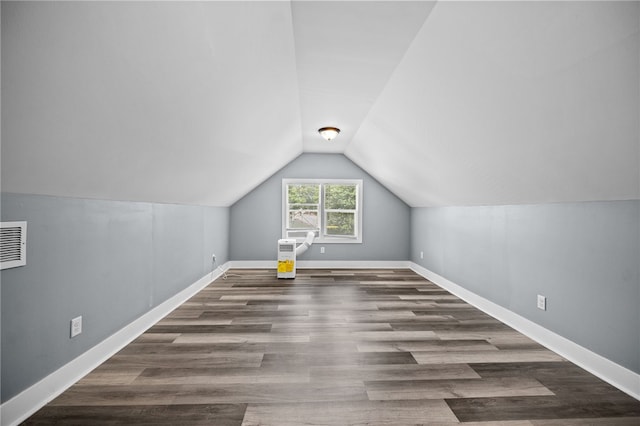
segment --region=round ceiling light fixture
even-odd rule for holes
[[[322,137],[328,141],[332,140],[333,139],[340,133],[340,129],[336,127],[323,127],[319,129],[318,130],[318,131]]]

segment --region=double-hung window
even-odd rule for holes
[[[299,241],[303,241],[309,231],[314,231],[317,243],[362,243],[362,180],[312,179],[283,179],[282,187],[283,191],[283,238],[294,238]]]

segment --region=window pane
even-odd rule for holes
[[[303,179],[282,179],[283,201],[282,234],[284,238],[295,238],[299,242],[303,240],[309,231],[313,231],[316,236],[318,243],[362,243],[362,206],[363,184],[361,179],[319,179],[315,178]]]
[[[319,204],[319,185],[311,184],[290,184],[287,189],[288,191],[288,204]]]
[[[355,231],[355,213],[345,212],[327,212],[326,215],[327,219],[326,228],[326,234],[333,236],[350,236],[352,237],[356,236]]]
[[[288,229],[318,229],[318,208],[312,208],[296,206],[290,206],[288,221]]]
[[[324,186],[325,192],[325,209],[336,209],[355,210],[356,208],[356,185],[347,185],[327,184]]]

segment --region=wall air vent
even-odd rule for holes
[[[26,241],[27,221],[18,221],[16,222],[0,222],[0,270],[26,265]]]

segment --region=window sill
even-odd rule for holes
[[[362,238],[352,238],[348,239],[336,238],[320,238],[316,237],[311,244],[362,244]],[[303,243],[306,240],[303,238],[295,238],[297,244]],[[286,236],[282,238],[287,238]]]

